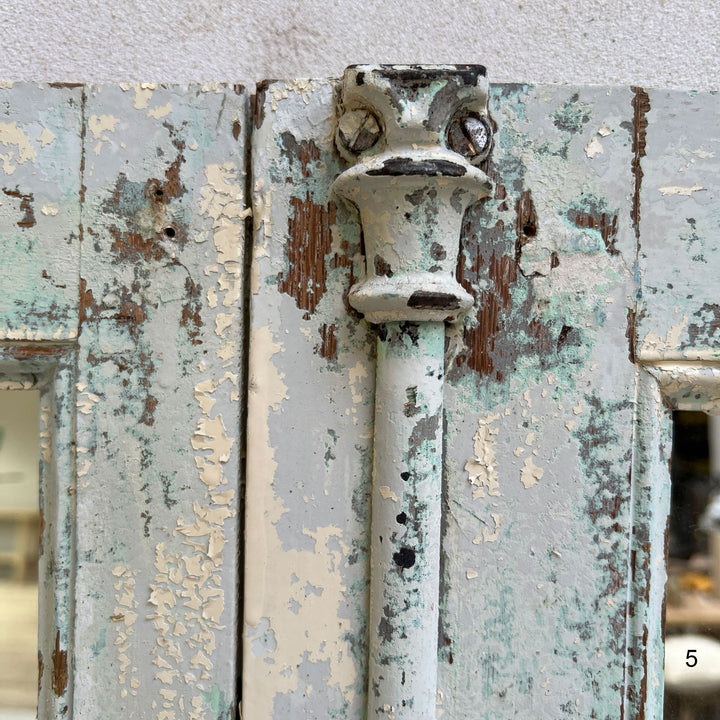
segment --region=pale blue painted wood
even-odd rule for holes
[[[8,84],[0,88],[0,231],[3,241],[0,263],[0,340],[73,340],[77,335],[78,305],[79,229],[81,183],[81,161],[82,89],[77,87],[28,84]]]
[[[49,431],[43,469],[46,550],[42,567],[44,602],[55,606],[42,625],[43,684],[40,706],[47,716],[93,718],[112,714],[141,718],[231,718],[235,713],[240,602],[245,604],[243,706],[245,720],[297,717],[363,718],[366,701],[370,487],[375,377],[375,334],[347,303],[347,291],[364,270],[357,219],[329,190],[344,164],[333,145],[335,81],[297,81],[260,86],[255,104],[252,178],[246,178],[246,92],[228,86],[71,88],[28,85],[0,89],[1,254],[0,381],[42,384]],[[713,128],[718,96],[625,89],[500,85],[491,90],[496,144],[486,169],[495,184],[494,197],[466,215],[458,279],[476,298],[476,312],[447,331],[438,718],[656,717],[662,705],[663,538],[667,508],[668,419],[664,405],[720,408],[717,371],[717,178]],[[246,183],[253,189],[254,261],[243,286]],[[250,363],[245,401],[243,303],[251,294]],[[245,404],[249,416],[247,507],[241,505]],[[240,514],[246,512],[245,588],[238,592]]]
[[[229,85],[182,87],[91,87],[86,90],[84,165],[85,200],[82,213],[81,314],[77,390],[77,539],[74,718],[99,718],[111,703],[114,713],[130,718],[231,718],[236,711],[236,648],[242,407],[243,245],[245,219],[245,92]]]
[[[458,277],[476,297],[476,312],[447,333],[444,519],[438,717],[652,717],[662,704],[661,611],[665,578],[662,565],[668,486],[662,459],[668,452],[668,426],[660,391],[670,398],[670,382],[638,370],[636,330],[664,317],[664,307],[637,304],[645,270],[637,263],[638,241],[644,249],[646,178],[667,151],[663,143],[652,145],[647,120],[662,125],[663,117],[648,114],[644,90],[503,85],[492,88],[492,113],[498,129],[488,171],[496,186],[493,199],[467,214]],[[321,80],[269,84],[259,92],[253,148],[255,233],[249,420],[248,542],[258,549],[247,569],[244,702],[249,717],[330,716],[362,718],[367,564],[358,564],[356,546],[367,552],[368,506],[354,501],[368,484],[367,470],[354,478],[341,468],[368,468],[354,456],[369,438],[347,422],[371,402],[374,364],[364,321],[347,313],[346,290],[363,271],[358,228],[327,188],[343,166],[332,144],[331,86]],[[339,565],[334,545],[309,542],[322,528],[351,549]],[[362,445],[321,452],[324,429],[333,437],[363,439]],[[704,277],[689,259],[682,274],[688,284]],[[344,619],[330,632],[327,615]],[[366,391],[352,395],[359,376]],[[668,218],[656,222],[672,235]],[[707,276],[704,294],[717,285]]]

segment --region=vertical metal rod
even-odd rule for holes
[[[443,376],[445,325],[440,322],[391,322],[378,327],[376,397],[372,500],[370,632],[368,718],[391,717],[430,720],[435,718],[440,540],[441,513]]]

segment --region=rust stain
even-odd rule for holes
[[[144,311],[139,305],[131,300],[124,300],[118,312],[117,317],[118,322],[131,325],[137,325],[143,322],[146,318]]]
[[[52,654],[53,669],[52,682],[52,689],[59,698],[64,694],[67,687],[68,677],[67,650],[60,650],[60,634],[58,630],[56,634],[55,648]]]
[[[38,343],[31,342],[29,343],[15,344],[5,348],[5,352],[14,359],[21,360],[27,360],[38,359],[62,356],[66,352],[64,348]]]
[[[80,279],[79,306],[79,323],[81,327],[87,320],[87,309],[94,309],[95,303],[92,290],[87,288],[87,283],[86,279],[81,277]]]
[[[294,298],[298,308],[307,310],[306,319],[314,312],[326,289],[327,273],[325,259],[330,250],[332,238],[330,227],[335,221],[336,207],[332,202],[327,207],[313,203],[307,192],[305,199],[291,198],[290,203],[292,210],[288,223],[290,238],[286,251],[288,270],[278,275],[278,287],[280,291]]]
[[[31,193],[22,193],[16,188],[13,190],[3,187],[2,191],[6,196],[20,199],[20,208],[24,215],[17,223],[18,227],[27,228],[34,227],[36,222],[32,205],[35,196]]]
[[[492,152],[490,152],[483,161],[479,164],[479,168],[489,177],[494,184],[499,180],[499,174],[495,171],[492,159]],[[490,122],[491,132],[491,141],[494,145],[498,130],[498,125],[493,116],[488,111],[487,118]]]
[[[637,707],[638,709],[637,720],[645,720],[645,711],[647,699],[648,664],[647,650],[648,630],[647,625],[643,625],[642,651],[641,662],[643,675],[641,682],[640,695]]]
[[[200,298],[201,290],[198,284],[194,282],[191,277],[187,277],[185,283],[185,288],[188,298],[187,302],[183,306],[181,312],[181,326],[187,329],[190,340],[193,345],[200,345],[202,341],[199,336],[200,330],[202,326],[202,321],[200,312],[202,305]]]
[[[239,121],[235,120],[232,125],[232,134],[235,141],[238,141],[240,136],[241,130],[241,125]]]
[[[560,353],[560,352],[567,341],[568,337],[573,330],[572,326],[564,325],[563,326],[557,340],[557,352]]]
[[[80,87],[84,87],[84,83],[60,82],[52,82],[47,84],[50,87],[60,89],[72,89]]]
[[[83,86],[81,97],[81,111],[82,119],[80,131],[80,141],[81,149],[79,175],[80,179],[79,200],[81,209],[84,209],[86,190],[86,185],[84,184],[86,159],[85,156],[87,126],[85,113],[87,96],[85,87]],[[81,244],[84,238],[84,227],[82,221],[82,215],[85,213],[81,213],[81,221],[79,227],[79,237]]]
[[[628,341],[628,354],[630,362],[635,364],[636,360],[635,350],[636,344],[636,334],[637,314],[635,310],[628,309],[627,314],[627,326],[625,335]]]
[[[647,114],[651,108],[648,94],[642,87],[632,87],[633,97],[632,103],[633,111],[633,127],[632,150],[633,154],[632,165],[632,171],[635,181],[634,193],[631,214],[631,218],[635,231],[635,235],[639,240],[640,206],[640,196],[643,173],[641,161],[646,154],[646,142],[648,123]]]
[[[615,245],[617,233],[618,218],[617,214],[584,212],[574,209],[569,209],[567,216],[570,222],[579,229],[586,229],[595,230],[599,232],[603,240],[607,253],[614,256],[620,254]]]
[[[515,230],[516,228],[515,262],[520,263],[523,246],[529,242],[531,238],[537,234],[537,217],[532,198],[531,191],[527,190],[522,193],[518,198],[515,205],[516,217]]]
[[[384,260],[383,258],[378,255],[376,255],[374,259],[374,264],[375,274],[378,276],[392,277],[394,273],[393,272],[389,263]]]
[[[160,205],[167,205],[170,201],[179,197],[185,193],[186,189],[180,179],[180,169],[185,160],[183,153],[185,146],[185,142],[181,140],[173,142],[178,150],[178,155],[165,172],[165,182],[153,178],[147,181],[146,188],[146,194],[153,206]]]
[[[253,123],[256,129],[260,128],[264,120],[265,107],[265,100],[268,87],[274,80],[266,79],[256,85],[256,93],[252,95],[250,100]]]
[[[329,360],[333,361],[337,359],[337,340],[335,336],[336,325],[334,324],[328,325],[323,323],[320,327],[321,344],[314,346],[314,352]]]
[[[528,334],[535,340],[534,347],[535,352],[541,357],[547,355],[550,351],[552,347],[550,334],[548,326],[536,318],[533,318],[528,325]]]
[[[38,652],[38,683],[37,685],[38,693],[40,692],[44,670],[44,665],[42,653],[39,649]]]
[[[150,426],[154,425],[154,412],[158,404],[157,398],[149,394],[145,397],[145,406],[143,414],[140,419],[145,425]]]
[[[127,261],[131,263],[138,263],[142,260],[147,261],[152,260],[163,260],[167,255],[165,251],[154,238],[145,238],[139,233],[121,233],[116,227],[112,227],[108,230],[113,238],[113,242],[111,249],[118,261]]]

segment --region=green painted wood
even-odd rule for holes
[[[334,148],[336,81],[266,83],[258,89],[252,128],[253,177],[246,178],[247,94],[230,86],[0,87],[0,253],[0,384],[42,388],[44,549],[41,567],[43,614],[40,708],[45,717],[230,718],[236,714],[239,634],[243,632],[243,712],[246,720],[302,717],[363,718],[366,706],[370,491],[376,351],[375,334],[347,302],[348,289],[364,272],[357,216],[329,188],[346,164]],[[665,526],[668,504],[669,406],[717,411],[720,406],[715,260],[718,250],[716,95],[604,88],[498,85],[490,93],[496,145],[484,168],[494,182],[494,196],[464,218],[458,279],[477,301],[473,313],[446,331],[443,518],[437,718],[650,718],[661,714]],[[246,184],[252,188],[254,256],[248,289],[243,285]],[[241,513],[246,512],[245,588],[238,591]],[[246,406],[248,487],[244,508],[242,476]],[[250,295],[251,323],[244,325],[244,293]],[[242,358],[249,342],[247,381]]]
[[[647,370],[641,370],[638,375],[635,422],[636,426],[633,465],[633,536],[631,550],[631,576],[628,633],[628,661],[625,718],[661,718],[663,714],[664,615],[666,572],[666,537],[670,507],[670,473],[669,460],[672,448],[671,418],[656,379]]]
[[[498,126],[488,172],[495,183],[495,196],[466,217],[460,277],[476,298],[476,312],[451,337],[447,359],[444,565],[441,616],[439,717],[526,717],[556,719],[564,716],[621,718],[625,677],[629,542],[631,529],[631,469],[635,372],[625,331],[635,303],[634,277],[635,239],[631,220],[633,111],[630,89],[494,86],[491,111]]]
[[[242,407],[243,247],[245,216],[245,91],[231,86],[105,86],[86,89],[84,163],[85,200],[82,213],[81,316],[77,386],[77,539],[74,718],[94,718],[111,714],[128,718],[231,718],[235,713],[236,647]]]
[[[445,414],[444,518],[438,717],[641,717],[661,702],[661,664],[657,660],[664,577],[659,567],[668,485],[652,486],[667,439],[667,420],[658,408],[656,380],[643,374],[639,386],[635,350],[637,223],[644,136],[642,90],[503,85],[492,87],[491,112],[497,126],[493,154],[485,167],[495,184],[494,198],[466,214],[458,278],[476,298],[476,312],[447,331]],[[358,563],[356,547],[367,553],[369,504],[356,502],[367,490],[368,470],[349,438],[368,439],[372,425],[352,429],[348,420],[372,402],[374,364],[364,322],[347,309],[347,288],[363,273],[359,233],[351,211],[329,193],[329,185],[345,166],[332,146],[331,86],[322,81],[268,84],[258,93],[253,144],[255,235],[249,416],[248,543],[258,551],[246,568],[245,717],[363,716],[366,592],[368,565]],[[321,529],[342,539],[348,557],[337,557],[335,546],[311,541]],[[343,440],[327,451],[324,433]],[[364,395],[352,389],[361,376]],[[351,482],[345,467],[361,472]]]
[[[645,697],[645,717],[658,717],[662,714],[664,586],[666,576],[664,548],[668,531],[667,517],[669,508],[670,409],[700,410],[714,414],[720,413],[720,313],[717,269],[720,258],[719,166],[718,161],[717,113],[720,108],[717,94],[655,90],[636,90],[637,218],[639,239],[637,266],[639,286],[635,344],[635,354],[642,368],[638,390],[635,454],[636,462],[633,612],[629,653],[635,672],[630,678],[629,710]]]
[[[81,118],[82,89],[78,87],[10,83],[0,86],[0,235],[3,241],[0,268],[0,340],[71,340],[77,336],[78,311],[79,226],[81,183]]]

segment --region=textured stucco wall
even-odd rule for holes
[[[9,80],[119,81],[130,80],[177,82],[216,80],[249,84],[266,77],[289,78],[340,75],[347,64],[374,62],[478,62],[488,66],[490,81],[520,81],[595,84],[633,84],[706,90],[720,88],[720,16],[713,2],[690,0],[523,0],[493,2],[458,0],[359,0],[129,0],[7,0],[0,9],[0,79]]]

